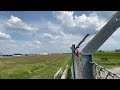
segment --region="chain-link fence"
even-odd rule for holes
[[[93,63],[93,69],[94,79],[120,79],[120,75],[116,74],[112,72],[106,68],[105,68],[98,64],[94,62],[90,62],[92,65]],[[74,72],[73,69],[73,63],[71,67],[72,79],[83,79],[83,74],[82,76],[83,72],[82,63],[80,62],[82,62],[79,58],[74,55]],[[74,75],[73,71],[74,73],[75,71],[75,77]]]
[[[83,78],[82,73],[82,68],[81,61],[78,57],[74,56],[74,65],[75,75],[75,79],[82,79]],[[72,75],[72,79],[74,79],[73,69],[73,65],[72,63],[71,69]]]
[[[92,65],[93,63],[93,67],[94,75],[95,79],[120,79],[120,76],[117,74],[113,73],[107,69],[94,62],[91,62]]]

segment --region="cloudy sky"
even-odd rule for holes
[[[43,52],[52,53],[71,52],[70,48],[72,44],[78,44],[87,33],[93,33],[99,30],[100,30],[101,27],[105,25],[105,21],[117,11],[0,11],[0,53],[8,54],[19,53],[45,53]],[[102,50],[109,50],[120,49],[120,45],[119,47],[120,41],[120,32],[119,27],[115,32],[100,48]],[[84,45],[78,49],[82,50],[85,45],[85,43],[89,42],[90,40],[93,36],[92,35],[89,39],[89,36],[86,41],[81,45]]]

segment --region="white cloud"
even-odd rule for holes
[[[4,27],[9,30],[10,28],[10,30],[19,31],[17,30],[22,31],[35,31],[39,29],[37,28],[35,28],[28,24],[24,22],[19,18],[12,15],[11,15],[10,19],[8,21],[5,25]]]
[[[34,49],[41,48],[42,47],[42,43],[39,41],[25,41],[19,44],[21,44],[23,43],[23,47],[27,47],[28,48],[29,46],[29,49]]]
[[[61,29],[63,29],[62,31],[66,33],[70,33],[80,35],[85,35],[85,34],[93,32],[99,29],[105,25],[105,23],[98,28],[98,27],[102,22],[103,24],[104,19],[99,18],[99,17],[96,12],[93,12],[88,15],[83,14],[79,16],[75,15],[74,16],[74,12],[62,11],[56,11],[58,12],[53,12],[54,17],[61,23]]]
[[[72,45],[73,43],[78,44],[83,37],[88,33],[95,32],[96,30],[100,30],[107,22],[104,21],[109,18],[106,16],[110,16],[109,17],[116,12],[104,12],[103,14],[99,12],[100,13],[96,12],[93,12],[87,15],[86,14],[78,15],[80,16],[74,15],[74,12],[60,11],[56,11],[58,12],[53,12],[53,16],[61,23],[57,25],[56,25],[52,23],[49,23],[53,25],[52,26],[51,30],[55,31],[60,32],[56,34],[58,34],[59,35],[54,35],[51,33],[47,33],[43,35],[48,38],[51,44],[59,46],[64,48],[64,49]],[[91,37],[84,42],[83,42],[82,46],[83,45],[88,42],[93,38],[93,36]],[[56,26],[60,28],[60,30],[57,30],[57,29],[54,30],[54,27],[56,28]],[[112,40],[114,39],[112,39],[108,41],[113,42],[115,43],[113,44],[117,44],[114,42],[117,42]],[[117,34],[113,34],[113,35],[117,35],[120,33],[115,33]],[[104,15],[104,13],[107,13],[107,15]],[[110,45],[109,43],[106,45]],[[104,47],[104,46],[105,45],[101,46]],[[56,40],[54,39],[57,38]],[[119,32],[118,30],[117,32]]]
[[[55,37],[49,33],[43,33],[44,38],[45,37],[52,38]]]
[[[11,39],[11,36],[8,34],[6,34],[2,32],[0,32],[0,40],[7,40]]]
[[[111,16],[117,12],[115,11],[94,11],[96,14],[97,12],[97,15],[101,18],[99,19],[105,18],[105,19]]]
[[[53,32],[58,32],[62,30],[62,27],[60,25],[51,23],[52,22],[48,22],[48,27],[49,29],[55,31]]]
[[[120,26],[113,34],[114,37],[119,37],[120,39]]]
[[[7,53],[13,54],[12,53],[14,54],[15,53],[40,53],[42,48],[44,47],[41,42],[37,40],[33,41],[20,41],[10,40],[1,44],[1,49],[0,47],[1,52],[5,53],[3,52],[5,51]]]
[[[11,48],[11,47],[18,48],[27,48],[31,49],[32,47],[32,49],[41,48],[42,47],[42,43],[41,42],[36,40],[37,41],[20,41],[10,40],[4,44],[7,44],[5,46],[9,47],[8,46]]]
[[[82,38],[83,37],[88,33],[95,32],[98,25],[99,26],[103,21],[103,19],[99,19],[98,15],[96,15],[98,14],[94,12],[89,14],[88,16],[84,14],[80,15],[81,16],[74,15],[74,12],[62,11],[56,11],[58,12],[53,12],[53,16],[59,21],[60,21],[60,23],[59,28],[63,30],[58,30],[59,34],[60,35],[54,36],[50,34],[45,34],[45,36],[51,38],[56,38],[56,36],[59,40],[55,42],[59,42],[63,43],[63,41],[66,45],[66,43],[68,44],[72,44],[73,42],[76,43],[76,42],[78,43]],[[52,24],[52,28],[50,29],[55,29],[53,28],[57,26],[58,25],[54,25],[53,23],[49,23]],[[53,43],[56,41],[50,41]],[[103,26],[102,24],[101,28]]]
[[[100,25],[101,22],[102,24],[102,20],[99,19],[96,13],[92,13],[88,16],[87,16],[84,14],[80,15],[82,16],[76,16],[75,14],[75,19],[74,20],[76,27],[79,27],[81,29],[94,29],[95,30],[96,29],[98,25]]]
[[[113,51],[116,49],[120,49],[120,48],[119,44],[120,46],[119,38],[113,38],[112,36],[110,37],[109,37],[107,41],[100,47],[101,50],[105,50],[106,52],[106,50]]]
[[[60,48],[64,50],[66,50],[66,48],[70,50],[70,48],[72,44],[76,44],[77,45],[87,33],[95,31],[95,28],[103,21],[101,20],[100,20],[96,13],[92,13],[87,16],[84,14],[83,14],[79,16],[74,15],[74,12],[67,12],[63,11],[65,12],[53,12],[54,17],[58,20],[56,21],[60,21],[60,23],[59,24],[55,24],[51,22],[48,22],[48,27],[51,31],[51,32],[40,34],[39,37],[40,39],[44,39],[44,43],[48,42],[46,43],[50,45],[51,45],[55,48],[57,49]],[[90,39],[86,40],[87,41],[83,43],[83,44],[89,41],[92,37]]]
[[[83,14],[80,16],[78,16],[74,15],[74,12],[62,11],[58,11],[56,12],[52,12],[55,14],[53,14],[55,18],[59,20],[60,21],[62,21],[60,22],[66,26],[71,27],[79,27],[84,28],[91,27],[91,24],[93,26],[94,24],[95,27],[99,25],[101,22],[101,21],[98,17],[97,13],[94,12],[94,13],[89,14],[89,16],[87,16],[84,14]]]
[[[62,24],[67,26],[70,27],[74,27],[75,25],[73,17],[74,18],[73,16],[74,12],[60,11],[55,11],[57,12],[53,12],[54,17],[57,18],[61,23],[62,21]]]
[[[5,25],[4,23],[4,28],[7,29],[5,33],[0,34],[0,38],[6,37],[6,40],[12,37],[10,35],[12,35],[13,35],[13,39],[15,36],[15,40],[10,40],[7,42],[2,44],[3,46],[14,52],[36,52],[46,52],[47,50],[51,52],[58,51],[62,52],[67,51],[65,52],[71,51],[70,46],[71,48],[72,44],[76,44],[77,45],[87,33],[95,32],[97,28],[97,30],[104,26],[106,24],[100,25],[100,24],[104,22],[107,18],[107,16],[109,16],[112,14],[109,12],[92,12],[88,14],[84,13],[80,15],[75,14],[74,12],[62,11],[56,11],[58,12],[53,12],[54,20],[51,19],[51,21],[45,20],[45,21],[41,23],[41,21],[36,23],[36,21],[34,21],[35,23],[32,22],[33,25],[36,25],[36,27],[39,27],[39,30],[21,19],[12,15],[11,16],[9,20],[8,19]],[[115,39],[110,39],[100,48],[104,49],[108,49],[113,45],[112,47],[115,48],[119,48],[119,45]],[[22,39],[20,38],[24,39],[24,34],[20,35],[21,37],[20,37],[16,35],[14,36],[15,33],[11,32],[11,31],[22,32],[26,31],[28,32],[32,32],[29,36],[25,36],[27,41],[20,40]],[[113,35],[113,36],[118,37],[120,33],[118,29]],[[91,40],[94,37],[92,37],[88,39],[81,45],[83,45]],[[107,15],[105,15],[105,13],[110,13]],[[33,32],[33,31],[38,31],[34,33],[33,35]],[[16,40],[16,36],[18,40],[19,38],[19,41]],[[101,26],[99,28],[96,27],[99,26],[99,25]],[[0,25],[0,29],[1,27],[3,25]],[[7,32],[8,34],[4,34]],[[8,35],[10,31],[11,33]],[[107,48],[105,47],[108,46]],[[22,36],[23,35],[23,38]]]
[[[43,44],[39,41],[34,41],[34,43],[38,45],[42,45]]]
[[[82,38],[83,37],[71,34],[67,34],[63,32],[61,32],[57,35],[53,35],[49,33],[45,33],[43,34],[44,38],[47,38],[45,40],[49,39],[48,40],[47,44],[48,42],[50,44],[57,49],[58,48],[62,50],[62,49],[65,50],[66,50],[67,47],[67,50],[71,48],[68,47],[71,47],[72,44],[78,44]]]
[[[20,24],[22,23],[22,20],[17,17],[16,17],[12,15],[11,16],[11,17],[8,21],[12,24],[17,24],[15,25]]]
[[[53,40],[57,40],[62,37],[59,35],[53,35],[49,33],[43,33],[43,37],[48,38]]]

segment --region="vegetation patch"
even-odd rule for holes
[[[71,54],[66,54],[58,55],[54,54],[52,55],[41,55],[25,56],[16,57],[4,58],[0,58],[0,79],[53,79],[54,74],[56,73],[59,68],[63,67],[63,69],[66,65],[70,65],[71,58]]]

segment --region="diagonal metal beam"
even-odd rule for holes
[[[91,54],[95,52],[105,41],[109,38],[120,25],[120,11],[117,12],[117,13],[113,15],[113,16],[108,22],[98,33],[87,45],[83,48],[82,53],[85,54]]]
[[[107,23],[96,35],[97,36],[93,36],[95,37],[82,49],[82,60],[83,74],[83,79],[94,79],[93,70],[93,66],[90,62],[94,61],[93,60],[93,56],[92,54],[106,41],[114,32],[120,25],[120,11],[118,11],[118,12],[113,15],[113,16]]]

